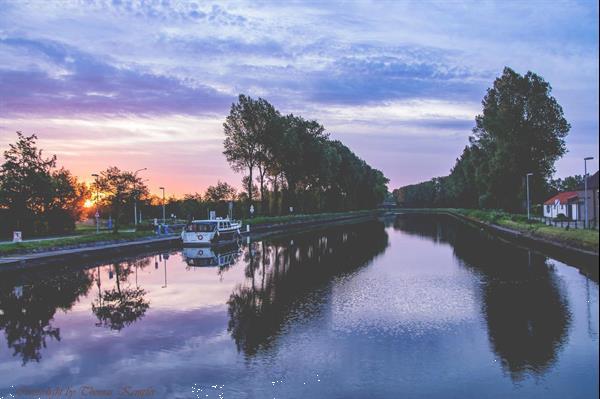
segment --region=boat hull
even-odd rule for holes
[[[239,239],[240,235],[237,230],[233,230],[229,231],[221,231],[217,233],[200,233],[182,232],[182,241],[184,245],[202,246],[221,245],[232,243],[236,243]]]

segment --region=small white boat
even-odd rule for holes
[[[184,228],[181,234],[182,241],[186,245],[195,244],[206,245],[210,245],[236,242],[241,235],[240,231],[242,224],[241,222],[227,219],[214,219],[210,220],[195,220],[187,224]]]

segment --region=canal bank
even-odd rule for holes
[[[542,253],[560,260],[568,264],[577,265],[587,265],[584,267],[597,274],[599,257],[598,248],[594,251],[576,246],[569,242],[551,239],[525,231],[521,231],[496,224],[480,220],[450,209],[401,209],[397,212],[412,213],[443,214],[450,216],[470,225],[511,243],[529,249],[537,250]]]
[[[0,258],[0,270],[12,270],[37,266],[74,263],[84,260],[89,261],[109,258],[120,255],[126,255],[147,250],[180,247],[182,242],[178,233],[160,237],[150,236],[123,242],[115,241],[88,243],[79,247],[55,248],[51,250],[7,255]],[[299,232],[309,229],[347,223],[357,222],[384,215],[386,211],[376,210],[335,214],[298,216],[291,218],[272,218],[272,221],[267,220],[263,222],[250,224],[249,231],[244,227],[244,235],[253,238],[262,238],[270,235],[288,232]]]

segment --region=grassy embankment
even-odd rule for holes
[[[439,209],[436,211],[444,211],[459,214],[472,219],[489,224],[493,224],[521,232],[532,236],[559,242],[575,247],[598,253],[599,243],[599,234],[598,230],[577,229],[548,226],[536,220],[528,220],[526,215],[512,214],[501,211],[489,210],[457,209]]]
[[[357,216],[375,214],[378,210],[359,210],[357,211],[335,212],[311,214],[299,214],[279,216],[259,216],[254,218],[242,220],[244,225],[274,224],[279,223],[284,223],[302,221],[315,221],[332,218],[346,216]]]
[[[19,243],[6,243],[0,244],[0,256],[5,256],[18,253],[23,253],[38,252],[63,248],[74,247],[78,245],[99,242],[107,242],[128,241],[153,235],[152,231],[140,231],[138,232],[121,232],[117,233],[107,232],[102,232],[99,234],[88,234],[72,237],[61,237],[36,241],[26,241]]]

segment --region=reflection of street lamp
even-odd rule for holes
[[[97,174],[92,174],[93,177],[95,177],[96,199],[95,203],[96,205],[96,211],[95,215],[96,223],[96,232],[98,235],[99,231],[99,222],[98,203],[98,179],[99,175]]]
[[[164,187],[160,187],[158,188],[162,190],[163,198],[162,202],[163,210],[163,225],[166,224],[165,203],[165,189]]]
[[[588,206],[587,201],[588,197],[587,188],[587,182],[588,178],[587,169],[587,161],[595,158],[591,157],[585,157],[584,160],[584,197],[585,217],[584,228],[589,227],[588,224],[589,224],[588,217]]]
[[[147,170],[147,168],[143,168],[135,171],[133,175],[134,175],[134,185],[133,189],[134,201],[134,225],[138,225],[137,205],[137,200],[136,183],[137,173],[141,171]]]
[[[526,176],[527,197],[527,215],[528,221],[530,218],[530,201],[529,182],[529,177],[533,175],[532,173],[527,173]]]
[[[166,288],[167,286],[167,268],[166,270],[167,259],[164,255],[163,257],[164,265],[164,286],[160,287],[162,288]]]

